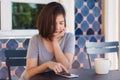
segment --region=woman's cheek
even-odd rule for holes
[[[65,30],[65,27],[63,27],[62,26],[61,31]]]

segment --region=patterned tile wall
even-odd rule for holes
[[[102,25],[101,21],[102,23],[101,19],[102,13],[101,0],[75,0],[75,34],[78,35],[101,35],[101,29]]]
[[[75,68],[89,68],[88,62],[88,58],[85,51],[85,43],[88,42],[103,42],[104,40],[104,36],[101,35],[102,21],[101,22],[102,18],[101,20],[102,16],[102,12],[101,1],[103,0],[75,0],[75,34],[76,38],[75,45],[76,43],[75,48],[75,54],[77,55],[75,55],[72,67]],[[102,57],[105,55],[91,55],[92,59],[92,61],[93,61],[95,57]],[[94,66],[94,62],[92,62],[93,67]]]
[[[8,79],[8,74],[6,65],[5,60],[6,59],[4,55],[4,51],[7,50],[26,50],[28,46],[29,40],[30,39],[0,39],[0,79],[4,80],[2,79]],[[21,75],[24,70],[24,67],[11,67],[11,70],[12,80],[18,80],[18,79]]]

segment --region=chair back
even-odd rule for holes
[[[88,55],[88,58],[90,67],[91,69],[91,61],[90,54],[103,54],[110,53],[117,52],[118,59],[119,57],[119,52],[118,54],[119,50],[119,42],[115,41],[117,42],[99,42],[101,43],[96,42],[92,42],[86,43],[86,51]]]
[[[9,80],[11,80],[10,67],[13,66],[25,66],[26,64],[26,58],[27,50],[6,50],[5,53],[6,60],[6,64],[8,68],[8,70]]]

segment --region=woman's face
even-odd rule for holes
[[[64,29],[65,29],[65,23],[64,16],[61,14],[59,14],[56,18],[56,29],[55,33],[59,33],[60,32]]]

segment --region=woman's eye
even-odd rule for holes
[[[63,25],[65,23],[60,23],[60,25]]]

